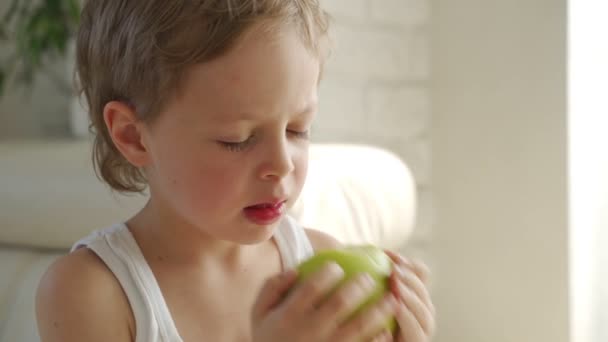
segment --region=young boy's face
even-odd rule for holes
[[[269,238],[278,221],[299,195],[306,177],[308,152],[308,135],[317,107],[317,86],[319,74],[319,61],[307,50],[294,30],[286,28],[276,34],[256,33],[249,35],[234,49],[224,56],[195,67],[189,71],[179,94],[144,132],[144,140],[152,158],[146,169],[153,200],[175,224],[189,224],[216,238],[241,243],[255,243]]]

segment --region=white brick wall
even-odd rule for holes
[[[334,49],[332,57],[328,62],[327,70],[337,74],[369,80],[376,80],[402,82],[411,78],[409,72],[413,69],[409,66],[416,63],[412,60],[413,55],[410,46],[413,41],[411,33],[399,28],[376,27],[372,25],[367,27],[362,24],[342,24],[336,22],[331,31],[334,42]]]
[[[430,7],[429,0],[321,0],[334,19],[330,33],[333,41],[333,51],[326,67],[326,73],[321,85],[321,107],[312,138],[319,142],[352,142],[379,145],[397,153],[411,168],[418,184],[419,196],[419,207],[416,231],[409,244],[403,248],[405,253],[426,259],[426,247],[429,243],[433,218],[430,177],[430,142],[427,134],[431,116],[428,83],[429,76],[428,27]]]
[[[387,24],[409,27],[424,26],[428,23],[429,15],[429,0],[369,0],[369,9],[370,17],[375,21]]]

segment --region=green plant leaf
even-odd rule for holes
[[[26,22],[26,32],[33,35],[38,33],[43,32],[47,29],[46,25],[47,25],[48,20],[44,11],[44,8],[37,8],[28,19]]]
[[[81,11],[80,5],[78,0],[67,0],[66,2],[67,8],[67,12],[70,18],[73,22],[75,27],[79,24]]]
[[[52,11],[53,11],[56,13],[61,13],[62,11],[62,3],[65,1],[63,0],[46,0],[45,5],[46,3],[47,9],[47,10]]]
[[[46,35],[48,42],[49,46],[48,48],[53,54],[57,53],[64,56],[67,37],[67,28],[60,23],[56,22],[50,22],[49,25],[48,31]]]
[[[9,82],[19,84],[30,85],[38,73],[43,72],[47,62],[66,55],[68,43],[76,31],[80,17],[80,0],[10,0],[10,5],[7,12],[0,14],[3,20],[0,24],[0,42],[14,53],[14,63],[9,63],[5,60],[0,60],[0,68],[2,72],[3,88]]]

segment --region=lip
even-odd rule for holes
[[[264,202],[244,208],[244,213],[246,218],[253,223],[260,225],[268,225],[273,223],[277,221],[283,214],[285,210],[285,206],[286,200],[273,200],[268,202]]]

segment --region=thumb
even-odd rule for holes
[[[293,270],[289,270],[268,279],[263,286],[258,296],[254,305],[252,314],[254,321],[266,315],[267,312],[277,306],[285,294],[291,287],[297,278],[297,273]]]

